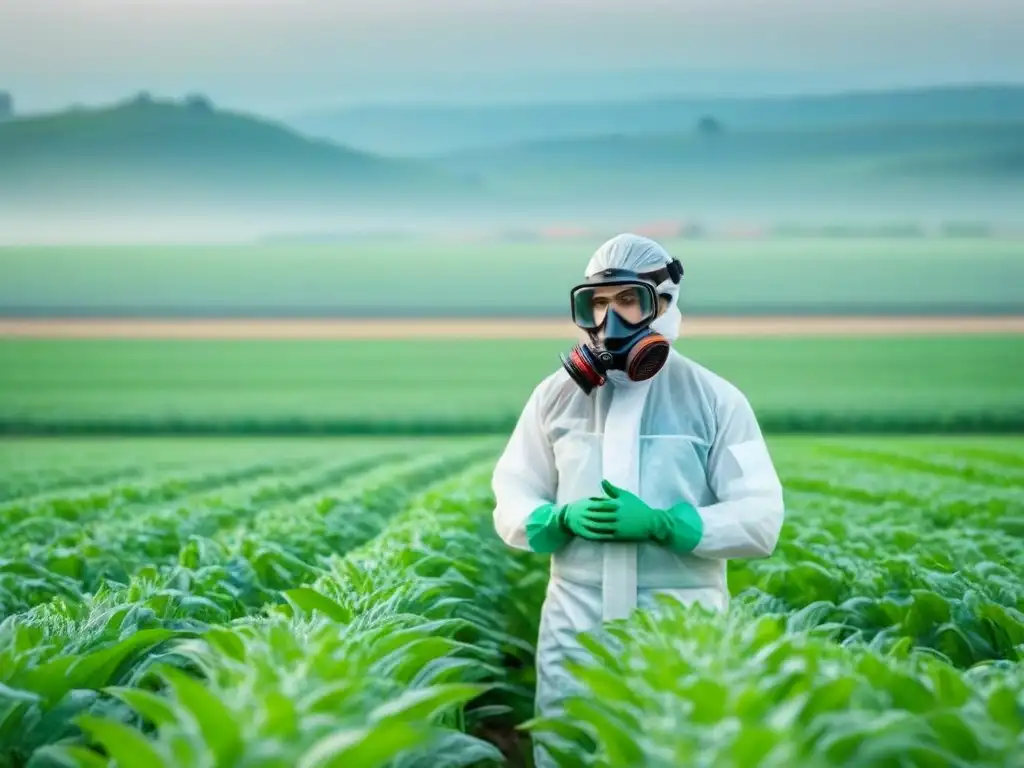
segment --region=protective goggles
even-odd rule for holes
[[[572,288],[570,292],[570,305],[573,322],[582,329],[590,331],[601,327],[607,318],[609,309],[614,309],[617,315],[630,326],[639,327],[649,322],[657,315],[658,307],[657,286],[669,278],[677,285],[683,274],[683,267],[678,260],[673,259],[667,266],[651,272],[638,273],[622,269],[608,269],[591,276],[584,282]]]

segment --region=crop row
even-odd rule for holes
[[[161,418],[150,415],[114,415],[88,418],[51,416],[8,417],[0,414],[0,435],[13,438],[32,437],[62,438],[73,437],[121,437],[204,438],[231,437],[264,438],[325,437],[416,438],[424,436],[469,437],[491,437],[508,434],[516,423],[518,412],[510,407],[477,415],[461,413],[450,415],[423,414],[395,415],[388,413],[334,417],[329,415],[297,416],[253,415],[180,418]],[[947,407],[938,404],[927,411],[877,412],[867,409],[837,407],[812,411],[797,403],[786,409],[760,408],[759,422],[765,430],[777,435],[805,436],[830,435],[928,435],[945,433],[959,435],[1017,435],[1024,432],[1024,413],[1018,405],[982,407],[956,411],[957,404]]]
[[[482,455],[472,448],[443,452],[440,460],[426,456],[403,464],[400,451],[374,452],[291,475],[278,473],[229,488],[219,487],[213,492],[143,504],[111,505],[106,516],[81,527],[66,540],[54,532],[48,546],[22,547],[23,557],[0,562],[0,615],[18,613],[56,596],[78,602],[83,595],[101,588],[104,583],[130,584],[137,575],[143,583],[206,584],[220,604],[233,602],[217,584],[238,592],[233,601],[249,604],[266,596],[267,586],[281,580],[275,575],[314,565],[316,557],[347,547],[359,531],[370,531],[406,495],[466,456]],[[198,595],[194,588],[188,593],[194,604]],[[52,519],[39,514],[36,525]]]
[[[244,525],[250,520],[278,508],[291,506],[309,497],[320,498],[331,489],[382,463],[386,464],[402,455],[396,454],[349,460],[295,475],[260,477],[257,483],[244,482],[225,490],[165,503],[119,507],[94,524],[73,529],[64,534],[53,533],[48,544],[23,547],[24,561],[75,582],[75,586],[92,592],[106,580],[125,581],[143,566],[160,566],[176,560],[182,547],[192,538],[216,536],[225,527]]]
[[[35,543],[46,544],[79,535],[87,526],[131,519],[141,508],[152,505],[186,504],[199,495],[244,483],[295,471],[302,467],[291,463],[283,464],[276,461],[261,462],[219,470],[202,469],[183,475],[175,471],[163,476],[156,473],[148,474],[135,483],[115,483],[70,494],[61,493],[11,502],[0,508],[0,523],[6,525],[8,534],[1,545],[5,554],[16,554],[27,545]]]
[[[230,524],[221,519],[208,535],[179,536],[176,561],[164,555],[135,569],[127,581],[47,601],[0,623],[0,743],[11,743],[9,764],[48,768],[58,756],[70,765],[108,765],[95,749],[102,747],[117,765],[306,766],[334,765],[455,766],[500,759],[491,743],[515,751],[510,725],[529,718],[532,672],[529,666],[546,575],[545,559],[507,550],[492,532],[488,481],[493,449],[472,447],[379,466],[310,499],[299,493],[326,470],[314,466],[279,486],[257,482],[237,498],[259,491],[266,502]],[[1024,556],[1013,525],[1021,512],[1012,453],[928,457],[895,445],[882,450],[854,443],[785,444],[776,456],[789,496],[783,538],[773,558],[730,565],[733,611],[716,617],[666,601],[658,610],[594,633],[586,641],[594,662],[575,669],[579,689],[561,714],[527,725],[570,765],[827,766],[1005,766],[1024,751]]]
[[[259,496],[267,488],[281,490],[281,479],[298,467],[266,462],[231,470],[150,481],[143,485],[120,485],[83,495],[47,499],[31,507],[6,511],[12,516],[22,513],[23,517],[11,527],[4,551],[18,555],[0,563],[0,616],[40,603],[47,593],[74,596],[95,588],[105,579],[123,580],[138,568],[175,554],[192,533],[211,530],[250,513],[260,501]]]
[[[152,474],[155,468],[139,466],[123,466],[114,468],[103,468],[88,470],[77,469],[65,470],[50,468],[44,472],[37,470],[9,474],[0,478],[0,503],[15,500],[25,501],[31,496],[93,486],[99,486],[138,477],[144,474]]]
[[[794,613],[756,615],[741,602],[726,616],[709,616],[699,606],[688,610],[668,602],[659,610],[585,637],[586,652],[573,669],[574,684],[559,713],[529,722],[526,728],[566,765],[601,766],[642,765],[686,765],[701,768],[779,768],[839,766],[951,767],[1019,765],[1024,751],[1024,667],[1020,664],[980,665],[964,672],[937,658],[914,651],[909,640],[885,651],[867,644],[839,644],[835,625],[821,625],[822,613],[813,609]]]
[[[823,622],[843,624],[842,636],[882,642],[907,637],[917,646],[929,648],[962,668],[988,659],[1024,659],[1024,484],[1013,470],[1003,475],[979,462],[964,461],[957,473],[957,463],[894,452],[835,446],[799,451],[791,467],[782,462],[789,506],[785,534],[773,558],[731,564],[730,588],[756,599],[762,610],[795,611],[814,605]]]
[[[559,714],[529,723],[527,729],[567,765],[820,766],[1017,766],[1024,752],[1024,549],[1020,524],[1024,510],[1020,453],[982,447],[960,451],[943,446],[921,452],[891,445],[869,448],[859,443],[798,444],[776,453],[787,492],[787,517],[782,541],[771,559],[730,563],[731,612],[719,617],[666,600],[659,610],[585,636],[586,656],[574,669],[575,689]]]
[[[317,560],[369,540],[384,527],[394,512],[407,506],[421,488],[482,458],[479,449],[411,462],[406,468],[385,467],[372,483],[350,489],[349,496],[321,498],[318,503],[292,508],[264,521],[263,533],[273,535],[282,521],[290,520],[309,536],[285,539],[284,546],[248,531],[240,540],[237,530],[220,546],[193,540],[180,555],[185,563],[164,569],[150,567],[126,584],[106,586],[94,596],[83,595],[79,601],[60,599],[45,603],[0,625],[0,682],[17,695],[0,721],[0,741],[16,739],[15,753],[25,756],[68,731],[68,717],[84,708],[96,709],[96,690],[142,672],[149,660],[158,658],[167,642],[174,637],[199,636],[233,618],[255,615],[265,603],[281,603],[281,591],[301,585],[323,571]],[[72,703],[75,688],[94,692]],[[317,538],[317,530],[331,535]]]
[[[279,597],[276,591],[317,570],[323,557],[352,548],[376,534],[392,514],[424,486],[482,456],[478,448],[391,464],[376,457],[374,472],[357,471],[351,479],[326,493],[292,505],[269,505],[231,527],[220,528],[213,538],[194,534],[175,537],[183,542],[173,558],[162,563],[143,561],[125,581],[106,581],[92,593],[76,579],[39,568],[33,579],[13,579],[11,593],[27,602],[33,597],[25,592],[45,588],[60,591],[57,599],[39,601],[19,615],[11,616],[12,626],[59,627],[66,639],[80,647],[108,639],[108,624],[124,634],[124,610],[131,608],[137,620],[154,617],[164,622],[214,622],[242,616]],[[98,562],[106,565],[118,552],[114,549]],[[36,643],[41,650],[53,643]]]

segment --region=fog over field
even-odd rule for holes
[[[817,4],[796,0],[766,6],[753,0],[615,3],[472,3],[450,0],[425,7],[396,0],[358,7],[348,2],[157,2],[8,0],[0,15],[0,243],[177,241],[391,232],[418,233],[574,226],[624,229],[652,219],[697,220],[706,225],[770,225],[785,221],[826,223],[965,220],[1015,225],[1024,206],[1024,6],[1009,0],[941,0],[922,13],[914,2]]]

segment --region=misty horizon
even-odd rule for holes
[[[7,0],[0,5],[0,88],[14,103],[0,102],[0,210],[6,226],[53,236],[52,230],[154,229],[176,222],[194,232],[221,221],[226,229],[316,228],[394,217],[431,223],[455,216],[469,226],[502,226],[510,218],[572,220],[615,217],[896,218],[1019,220],[1024,186],[1024,4],[1016,0],[934,0],[924,13],[918,0],[778,0],[767,7],[761,0],[493,0],[484,7],[468,0],[440,0],[428,6],[401,0],[359,4],[349,0]]]
[[[285,123],[337,113],[414,108],[480,111],[540,107],[583,107],[590,106],[698,102],[702,103],[761,102],[818,99],[976,89],[981,91],[1004,88],[1024,88],[1024,76],[1018,80],[965,80],[926,81],[884,85],[856,82],[829,87],[825,85],[815,87],[808,81],[803,87],[750,89],[701,87],[672,89],[668,86],[659,89],[649,80],[645,87],[634,90],[607,88],[598,75],[588,76],[573,74],[564,76],[566,81],[588,81],[593,85],[589,90],[581,88],[557,96],[552,88],[544,95],[533,96],[528,88],[503,92],[503,96],[495,96],[493,90],[481,86],[479,98],[464,93],[460,96],[438,95],[422,91],[411,91],[403,95],[392,92],[390,96],[324,103],[288,110],[261,109],[255,104],[221,100],[211,89],[196,87],[177,92],[162,91],[141,85],[124,91],[99,94],[93,99],[78,98],[62,102],[40,103],[0,84],[0,92],[9,94],[12,99],[16,118],[28,118],[59,114],[75,109],[106,109],[130,103],[144,94],[158,102],[182,102],[191,97],[207,98],[217,109]],[[679,73],[664,72],[654,82],[677,78]],[[558,82],[558,76],[547,76],[548,83]],[[735,80],[740,76],[733,72],[731,79]]]
[[[286,4],[263,0],[242,5],[236,0],[209,0],[168,5],[118,0],[8,0],[0,8],[0,89],[11,92],[24,112],[52,111],[73,104],[110,103],[142,90],[175,97],[199,91],[227,108],[250,110],[283,119],[311,111],[365,104],[424,102],[478,104],[819,93],[975,83],[1024,83],[1024,5],[1010,0],[942,0],[930,4],[925,15],[912,0],[867,3],[833,2],[826,8],[806,0],[786,0],[767,7],[755,0],[599,1],[583,6],[574,0],[534,3],[495,0],[485,9],[464,0],[445,0],[426,8],[398,0],[382,0],[367,8],[348,2],[301,0]]]

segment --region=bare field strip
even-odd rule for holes
[[[426,339],[495,339],[500,338],[563,339],[576,337],[576,329],[567,321],[525,318],[481,318],[450,320],[422,319],[381,320],[377,319],[202,319],[192,320],[124,319],[0,319],[0,338],[93,339],[335,339],[339,340]],[[989,317],[722,317],[685,319],[682,328],[683,337],[704,337],[916,335],[1024,334],[1024,316]]]

